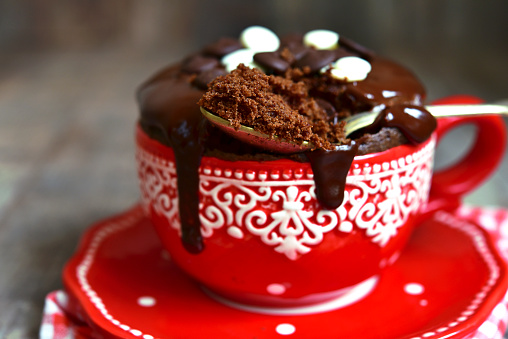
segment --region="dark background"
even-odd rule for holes
[[[458,93],[477,95],[489,101],[508,99],[508,1],[442,0],[390,1],[386,0],[330,1],[275,0],[271,1],[122,0],[0,0],[0,338],[36,338],[46,293],[62,287],[60,273],[64,264],[72,254],[82,234],[90,224],[124,210],[136,202],[139,198],[134,160],[133,129],[138,115],[133,93],[138,84],[159,68],[224,35],[235,37],[246,27],[254,24],[266,26],[278,33],[301,32],[321,28],[334,30],[411,67],[427,86],[429,100]],[[478,205],[508,207],[507,157],[492,179],[466,198],[466,202]],[[471,142],[473,130],[464,128],[451,135],[438,151],[437,162],[442,163],[457,157]]]
[[[301,32],[318,28],[331,29],[354,39],[382,54],[389,55],[413,68],[429,86],[429,97],[465,92],[480,95],[487,99],[498,99],[507,95],[501,81],[508,77],[508,68],[504,63],[508,56],[508,2],[502,1],[449,0],[381,1],[376,0],[342,1],[263,0],[257,1],[207,1],[187,0],[175,1],[149,0],[145,1],[121,0],[100,1],[96,0],[61,0],[35,1],[1,0],[0,5],[0,49],[4,54],[62,52],[71,51],[120,50],[128,54],[146,55],[163,54],[170,61],[220,36],[236,36],[246,26],[257,24],[267,26],[278,33]]]

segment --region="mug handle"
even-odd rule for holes
[[[473,124],[477,127],[476,137],[474,144],[463,158],[457,162],[443,169],[437,171],[433,174],[428,204],[425,212],[431,212],[442,209],[454,209],[460,205],[462,196],[476,188],[493,173],[504,156],[506,141],[506,127],[502,117],[494,115],[485,115],[487,116],[442,118],[438,118],[436,147],[449,130],[465,124]],[[483,103],[481,99],[472,96],[458,95],[447,97],[436,101],[432,104],[474,104]]]

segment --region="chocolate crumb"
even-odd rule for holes
[[[267,75],[257,69],[252,69],[242,64],[237,69],[233,70],[230,74],[216,78],[210,85],[208,91],[201,99],[198,104],[217,115],[229,121],[233,127],[238,128],[242,125],[248,126],[271,137],[275,136],[297,143],[310,140],[317,148],[334,149],[333,143],[344,144],[348,142],[344,135],[343,123],[335,123],[329,119],[329,113],[333,108],[319,103],[309,94],[310,86],[302,81],[296,82],[281,76]]]

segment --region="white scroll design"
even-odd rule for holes
[[[409,164],[397,170],[393,170],[376,174],[348,177],[348,183],[350,187],[345,193],[345,204],[349,205],[347,220],[351,221],[358,227],[365,230],[367,236],[372,237],[372,241],[382,246],[386,245],[391,238],[397,234],[397,229],[406,222],[410,214],[416,213],[427,200],[429,191],[432,167],[432,157],[421,158],[422,161]],[[378,196],[378,200],[373,200],[372,196]]]
[[[180,222],[178,214],[178,205],[177,180],[175,163],[171,161],[166,161],[142,150],[138,149],[136,153],[136,159],[138,167],[138,175],[140,183],[141,199],[143,205],[146,211],[151,206],[157,214],[164,216],[172,227],[176,229],[180,229]]]
[[[267,180],[266,176],[260,179],[260,175],[252,174],[247,178],[243,176],[224,175],[223,169],[203,171],[200,175],[200,218],[203,237],[212,237],[214,231],[223,227],[235,229],[235,238],[242,238],[246,232],[259,237],[263,243],[292,260],[311,251],[313,247],[323,240],[324,234],[333,230],[346,233],[352,232],[355,227],[363,230],[373,243],[384,246],[397,234],[398,230],[427,200],[430,187],[434,141],[433,141],[418,153],[389,163],[377,164],[367,164],[359,171],[348,174],[344,202],[340,207],[334,210],[322,209],[316,199],[314,181],[308,178],[289,178],[278,180]],[[175,165],[169,161],[164,164],[158,159],[139,149],[138,156],[138,166],[144,203],[151,205],[156,213],[164,216],[172,226],[179,229]]]

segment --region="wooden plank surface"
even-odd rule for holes
[[[133,148],[133,128],[137,115],[133,92],[139,82],[152,72],[154,65],[161,65],[163,61],[124,59],[122,53],[76,54],[50,54],[11,60],[9,75],[4,73],[0,86],[0,328],[0,338],[31,338],[37,335],[45,293],[61,287],[60,271],[76,246],[80,235],[91,223],[123,210],[136,202],[138,195]]]
[[[81,234],[91,223],[124,210],[136,202],[139,196],[134,160],[133,132],[137,111],[133,93],[137,85],[156,69],[175,58],[169,54],[147,56],[107,50],[92,52],[21,54],[5,58],[0,75],[0,338],[36,338],[40,321],[44,298],[47,293],[61,287],[60,275],[63,265],[72,254]],[[508,207],[508,158],[504,160],[501,169],[479,190],[466,198],[467,202],[483,206],[495,205]],[[461,80],[447,78],[444,85],[439,75],[426,68],[424,60],[410,59],[411,64],[424,76],[434,98],[449,93],[449,84],[459,84]],[[446,158],[455,152],[457,146],[467,142],[469,131],[459,131],[441,152],[440,157]],[[467,83],[460,88],[468,88],[470,93],[497,95],[481,84]]]

